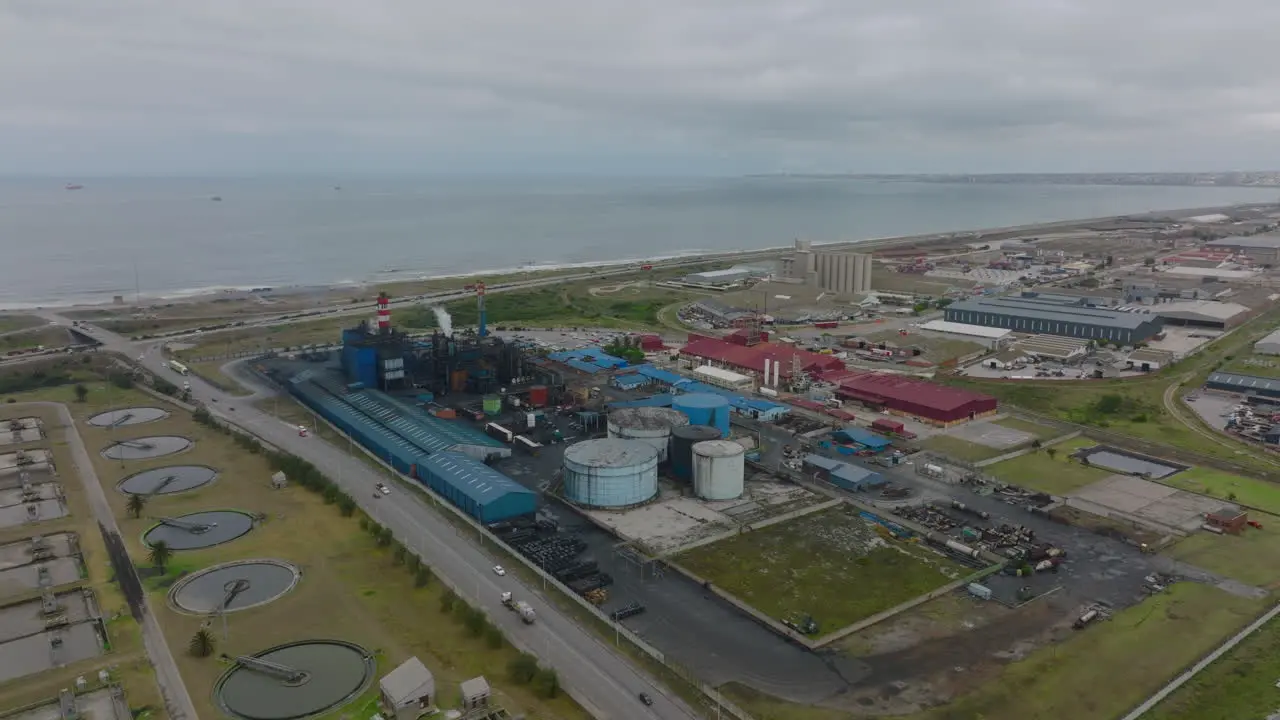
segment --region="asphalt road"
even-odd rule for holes
[[[536,655],[542,662],[558,670],[562,685],[597,718],[693,718],[701,716],[616,651],[568,618],[533,589],[525,586],[511,574],[499,578],[492,572],[494,562],[477,547],[482,538],[464,535],[429,506],[431,501],[417,494],[399,493],[387,499],[374,499],[375,485],[383,477],[358,458],[313,436],[300,438],[295,426],[251,407],[252,398],[229,396],[194,376],[180,377],[166,368],[164,359],[155,349],[146,350],[141,364],[171,382],[189,381],[193,400],[203,404],[215,415],[249,431],[266,441],[319,466],[376,521],[392,530],[398,540],[418,552],[435,573],[451,582],[470,602],[482,608],[516,646]],[[499,603],[504,590],[531,603],[539,619],[528,627]],[[140,350],[129,340],[95,327],[89,333],[104,343],[102,349],[119,352],[130,358],[137,358]],[[643,706],[636,697],[643,691],[653,698],[653,706]],[[255,383],[255,398],[270,395],[273,391]],[[47,311],[42,314],[52,320],[67,321]]]
[[[169,716],[175,720],[197,720],[198,716],[188,691],[177,667],[173,655],[153,614],[146,594],[130,600],[139,604],[141,611],[140,622],[145,649],[156,673],[157,682]],[[78,473],[84,486],[89,503],[96,520],[104,532],[113,534],[118,538],[120,533],[116,520],[88,454],[67,407],[57,403],[34,403],[56,409],[67,432],[67,438]],[[118,568],[117,572],[125,572]]]

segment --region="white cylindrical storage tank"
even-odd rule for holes
[[[687,414],[668,408],[656,407],[620,408],[609,413],[607,426],[609,438],[643,441],[658,450],[659,462],[666,462],[672,428],[690,424]]]
[[[569,446],[563,457],[564,492],[566,499],[580,506],[595,508],[623,508],[646,502],[654,498],[658,492],[657,470],[658,464],[658,450],[642,440],[612,439],[586,440]]]
[[[739,497],[744,491],[745,461],[745,450],[741,444],[727,440],[711,440],[697,443],[693,447],[693,481],[695,494],[700,498],[707,500],[727,500]]]

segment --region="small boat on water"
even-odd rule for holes
[[[210,199],[215,202],[221,202],[222,198],[219,196],[214,196]]]
[[[84,186],[80,184],[69,183],[65,185],[65,190],[71,191],[74,190],[81,190]]]

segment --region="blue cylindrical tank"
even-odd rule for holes
[[[691,425],[702,425],[714,427],[720,431],[722,438],[728,438],[730,431],[730,424],[729,420],[730,406],[728,399],[720,395],[709,393],[693,393],[679,396],[673,399],[672,408],[681,412],[688,416]]]

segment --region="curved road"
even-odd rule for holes
[[[167,368],[158,350],[147,349],[140,364],[171,382],[189,381],[193,401],[203,404],[212,414],[320,467],[377,522],[391,529],[398,540],[419,553],[437,574],[449,580],[469,601],[483,608],[493,622],[501,626],[512,643],[556,669],[566,690],[598,719],[644,718],[684,719],[702,716],[625,658],[580,626],[535,591],[510,574],[500,578],[492,574],[493,561],[475,545],[483,540],[462,533],[430,507],[430,501],[417,493],[400,493],[387,500],[374,500],[375,484],[385,477],[358,458],[315,437],[300,438],[296,427],[251,406],[251,398],[231,396],[193,376],[180,378]],[[528,600],[538,613],[538,622],[528,627],[500,605],[500,594],[506,590]],[[92,326],[80,329],[103,343],[103,348],[136,359],[139,348],[125,338]],[[237,378],[253,387],[255,398],[275,393],[240,373]],[[636,697],[643,691],[653,698],[653,706],[643,706]],[[64,318],[45,312],[41,315],[66,323]]]

